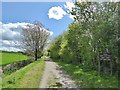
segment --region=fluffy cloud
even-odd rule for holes
[[[0,42],[2,45],[1,47],[0,45],[0,50],[15,51],[20,51],[20,42],[19,42],[21,35],[22,28],[25,28],[28,23],[11,23],[5,24],[1,22],[0,23],[0,36],[2,36],[2,38],[0,38]]]
[[[0,36],[2,36],[2,38],[0,38],[0,42],[2,45],[1,47],[0,45],[0,50],[15,51],[21,51],[22,50],[21,47],[20,43],[21,37],[21,32],[23,28],[26,28],[26,25],[31,23],[23,23],[25,22],[21,23],[11,23],[5,24],[1,22],[0,23]],[[54,33],[50,31],[45,30],[48,32],[50,32],[51,35]]]
[[[66,14],[69,18],[74,19],[75,16],[70,14],[67,14],[66,11],[65,11],[61,8],[63,7],[57,6],[50,8],[48,12],[49,19],[50,18],[52,18],[58,20],[62,19]],[[67,9],[68,12],[72,11],[72,8],[75,8],[75,6],[73,2],[66,2],[64,5],[64,9]]]
[[[16,22],[18,23],[14,23],[2,24],[3,29],[4,28],[11,28],[9,29],[16,28],[25,28],[27,24],[28,24],[30,23],[21,22],[23,23]]]
[[[75,15],[69,14],[69,18],[73,19],[74,20]]]
[[[62,19],[65,14],[66,16],[66,12],[62,9],[63,8],[59,6],[55,7],[57,6],[50,8],[48,14],[49,18],[52,18],[57,20]]]
[[[2,27],[0,27],[0,36],[2,36],[2,39],[5,40],[18,40],[20,38],[20,34],[22,30],[22,28],[25,28],[28,23],[9,23],[7,24],[1,23]]]
[[[20,45],[19,41],[15,41],[17,42],[11,40],[7,41],[9,40],[0,40],[0,43],[2,43],[2,46],[7,47],[17,47],[15,48],[20,47]]]
[[[9,51],[15,51],[13,52],[21,51],[21,49],[13,47],[6,47],[2,46],[1,48],[0,46],[0,50]]]
[[[20,36],[20,32],[14,31],[7,29],[9,30],[0,29],[1,33],[0,31],[0,36],[2,36],[2,39],[5,40],[18,40]]]
[[[48,30],[48,29],[43,28],[43,30],[51,34],[49,35],[52,36],[53,34],[53,32]]]

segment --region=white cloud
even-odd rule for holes
[[[52,36],[53,34],[54,33],[50,31],[50,35]]]
[[[59,6],[55,7],[57,6],[50,8],[48,14],[49,18],[52,18],[57,20],[62,19],[65,14],[66,16],[66,12],[62,9],[63,8]]]
[[[48,30],[44,28],[43,27],[44,31],[45,31],[51,34],[50,35],[51,37],[53,34],[53,32]]]
[[[6,47],[2,46],[1,48],[0,46],[0,50],[9,51],[15,51],[13,52],[21,51],[21,49],[13,47]]]
[[[2,36],[2,39],[7,40],[18,40],[20,36],[20,32],[9,30],[11,29],[6,30],[4,29],[0,29],[1,33],[0,31],[0,36]]]
[[[21,27],[26,27],[24,26],[30,23],[21,22],[23,23],[18,22],[16,23],[12,23],[4,24],[1,22],[3,25],[2,24],[3,27],[16,28],[20,26]]]
[[[11,23],[5,24],[1,22],[2,26],[1,28],[0,26],[0,36],[2,36],[2,40],[13,40],[18,41],[21,36],[21,34],[20,34],[22,30],[22,28],[25,28],[28,23],[18,23],[20,22],[16,23]]]
[[[0,23],[0,36],[2,36],[2,38],[0,38],[0,42],[2,45],[1,47],[0,45],[0,50],[13,51],[20,51],[20,43],[19,42],[21,35],[22,28],[25,28],[28,23],[23,23],[25,22],[21,23],[17,22],[19,23],[9,23],[5,24],[1,22]]]
[[[21,47],[20,43],[21,37],[21,32],[23,28],[26,28],[26,25],[31,23],[23,23],[25,22],[19,23],[20,22],[16,23],[9,23],[5,24],[1,22],[0,23],[0,36],[2,36],[2,38],[0,38],[0,50],[13,51],[21,51]],[[47,32],[50,32],[50,36],[51,35],[54,33],[50,31],[48,31],[45,29]]]
[[[22,28],[25,28],[27,24],[28,24],[30,23],[21,22],[23,23],[16,22],[18,23],[12,23],[4,24],[3,22],[2,27],[2,29],[8,30],[9,29],[16,32],[21,32]]]
[[[69,18],[73,19],[74,20],[75,15],[69,14]]]
[[[11,40],[7,41],[9,40],[0,40],[0,44],[1,42],[2,46],[9,47],[20,47],[20,45],[19,41],[15,41],[17,42]]]

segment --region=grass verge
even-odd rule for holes
[[[10,75],[3,77],[3,85],[2,83],[3,88],[38,88],[39,86],[40,81],[42,76],[42,74],[44,70],[44,66],[45,62],[44,61],[44,57],[43,57],[37,61],[34,62],[15,72]]]
[[[82,66],[78,65],[68,64],[61,62],[57,62],[57,64],[58,64],[63,67],[61,68],[64,70],[70,75],[73,80],[75,80],[78,85],[82,88],[118,88],[118,78],[114,76],[101,75],[97,75],[97,72],[92,70],[86,70],[80,67]]]

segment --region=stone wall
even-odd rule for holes
[[[24,60],[16,62],[2,66],[3,73],[5,74],[9,74],[17,70],[18,70],[23,67],[35,61],[33,60],[35,59],[30,59],[28,60]]]

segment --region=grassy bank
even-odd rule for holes
[[[38,88],[39,86],[40,81],[42,74],[44,70],[44,58],[43,56],[40,60],[36,61],[35,62],[30,64],[19,70],[15,72],[10,75],[3,77],[3,88]]]
[[[21,54],[23,53],[13,52],[3,52],[1,53],[0,51],[0,53],[2,57],[2,62],[0,62],[0,65],[8,64],[14,62],[20,61],[23,60],[27,60],[28,58],[28,56]]]
[[[68,64],[61,62],[57,62],[61,67],[62,65],[62,69],[63,69],[70,75],[73,80],[75,80],[78,85],[80,85],[81,88],[118,88],[118,78],[113,76],[105,75],[100,75],[102,76],[97,75],[97,72],[92,70],[87,70],[83,68],[81,67],[83,66],[78,65]]]

